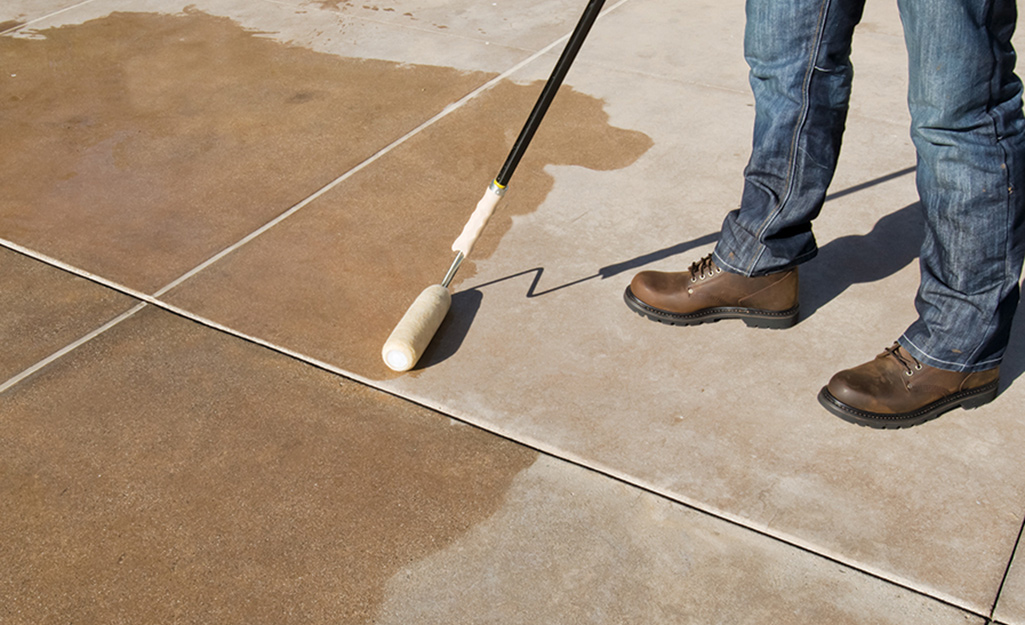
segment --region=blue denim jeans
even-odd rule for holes
[[[900,343],[923,363],[948,370],[975,371],[998,366],[1005,350],[1019,295],[1019,279],[1025,251],[1025,125],[1022,114],[1022,85],[1014,73],[1015,55],[1010,42],[1017,16],[1015,0],[898,0],[909,61],[911,133],[918,154],[917,183],[927,229],[920,252],[921,284],[915,301],[919,317],[900,338]],[[818,252],[810,224],[820,211],[838,159],[854,71],[850,62],[851,37],[863,11],[864,0],[748,0],[745,48],[756,105],[753,145],[740,207],[726,216],[714,260],[727,270],[751,276],[775,272],[811,259]]]

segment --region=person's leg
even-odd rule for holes
[[[642,271],[635,276],[623,296],[628,306],[643,316],[673,325],[691,325],[724,319],[741,319],[751,326],[778,328],[794,326],[799,316],[797,264],[811,258],[817,252],[809,223],[819,212],[834,171],[845,124],[853,72],[849,59],[853,30],[861,16],[865,0],[748,0],[745,49],[756,106],[752,154],[745,172],[745,184],[740,209],[727,214],[714,255],[694,263],[689,272]]]
[[[744,53],[750,66],[750,81],[756,103],[752,153],[745,174],[745,182],[740,208],[727,214],[713,258],[716,264],[732,272],[752,277],[780,271],[812,258],[817,251],[810,224],[820,211],[836,165],[847,114],[853,71],[849,57],[853,32],[862,15],[865,0],[748,0]]]
[[[899,4],[909,53],[909,104],[912,115],[912,135],[919,155],[918,185],[927,227],[920,257],[921,283],[916,302],[919,318],[898,341],[917,359],[930,366],[955,371],[980,371],[998,366],[1008,342],[1010,327],[1019,297],[1018,286],[1025,250],[1025,121],[1022,116],[1022,85],[1014,74],[1015,54],[1010,41],[1017,19],[1015,0],[901,0]]]
[[[1025,250],[1025,121],[1022,116],[1021,83],[1013,73],[1015,58],[1010,41],[1016,21],[1015,0],[898,0],[909,54],[909,104],[912,115],[912,136],[918,152],[918,185],[927,227],[920,257],[921,283],[916,300],[917,318],[895,345],[868,363],[837,373],[819,395],[823,407],[842,418],[871,427],[905,427],[926,421],[957,407],[973,408],[996,397],[1001,363],[1019,296],[1019,281]]]

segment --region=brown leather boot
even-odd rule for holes
[[[920,363],[900,345],[895,343],[872,361],[836,374],[819,394],[819,401],[829,412],[852,423],[877,428],[904,428],[923,423],[959,406],[966,409],[976,408],[996,398],[999,379],[999,367],[979,372],[966,373],[939,369]]]
[[[649,271],[638,272],[624,293],[625,302],[634,311],[653,320],[672,325],[693,325],[725,319],[741,319],[750,327],[787,328],[796,324],[799,315],[798,296],[798,273],[796,268],[759,277],[752,278],[728,272],[716,266],[710,255],[692,264],[689,271],[672,273]]]

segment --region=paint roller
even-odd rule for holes
[[[603,5],[605,0],[590,0],[564,49],[499,173],[490,184],[451,248],[457,255],[441,283],[429,286],[416,298],[383,345],[382,354],[385,364],[394,371],[408,371],[416,364],[440,326],[451,305],[451,297],[448,288],[460,265],[469,254],[505,192],[510,178],[530,143]]]

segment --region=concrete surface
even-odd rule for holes
[[[400,377],[380,363],[379,346],[410,301],[449,267],[451,243],[507,152],[584,3],[421,1],[392,6],[330,0],[88,1],[6,2],[0,9],[0,137],[0,300],[5,351],[0,358],[0,501],[3,529],[0,620],[23,623],[64,621],[306,622],[883,623],[1025,622],[1025,589],[1020,564],[1011,567],[1025,512],[1020,404],[1025,345],[1016,331],[995,403],[902,432],[866,431],[830,417],[814,398],[832,372],[872,358],[912,321],[919,223],[904,95],[904,51],[895,7],[872,0],[855,42],[856,82],[847,138],[829,201],[815,228],[822,254],[802,270],[802,323],[785,333],[751,330],[736,323],[677,329],[644,321],[622,306],[621,291],[639,268],[682,268],[712,247],[723,213],[737,203],[753,113],[741,50],[743,6],[692,0],[627,0],[609,4],[518,171],[497,215],[454,283],[453,310],[419,368]]]
[[[133,307],[136,302],[125,296],[68,273],[54,271],[48,266],[6,249],[0,249],[0,311],[0,336],[4,336],[4,348],[0,354],[0,378],[6,381]]]

